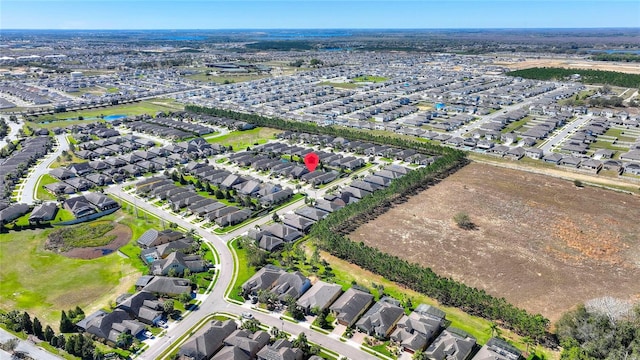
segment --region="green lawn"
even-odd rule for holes
[[[169,111],[182,110],[184,106],[170,99],[152,99],[135,103],[111,106],[100,108],[69,112],[59,113],[41,116],[35,120],[54,120],[46,124],[38,123],[34,122],[29,124],[36,127],[45,127],[43,128],[70,126],[77,123],[79,115],[88,120],[82,120],[79,123],[84,123],[93,118],[97,118],[103,116],[119,114],[128,115],[134,115],[149,114],[154,116],[159,111]]]
[[[60,239],[63,243],[62,247],[64,251],[74,248],[83,247],[96,247],[106,245],[115,239],[117,235],[108,235],[107,233],[115,228],[114,224],[110,221],[92,221],[94,222],[83,223],[71,226],[59,227],[48,235],[52,238]]]
[[[0,234],[0,288],[0,307],[4,310],[27,310],[32,316],[37,316],[44,323],[49,324],[57,331],[61,310],[72,308],[78,305],[84,309],[87,314],[105,306],[119,294],[127,291],[135,282],[140,273],[130,262],[114,253],[97,259],[89,260],[71,259],[43,249],[44,242],[51,229],[44,230],[29,230]]]
[[[242,284],[248,280],[256,271],[255,267],[249,266],[248,263],[247,253],[246,249],[239,249],[237,239],[233,240],[228,244],[232,252],[235,252],[237,259],[235,266],[237,275],[235,279],[235,283],[230,286],[231,290],[229,294],[228,293],[229,298],[242,302],[244,302],[244,299],[238,295],[241,290]]]
[[[502,128],[501,133],[508,133],[510,132],[519,130],[524,124],[532,118],[528,116],[520,120],[516,121],[515,121],[509,124],[503,129]]]
[[[36,186],[36,194],[35,198],[41,200],[54,200],[57,198],[43,187],[46,185],[57,182],[59,181],[48,174],[43,174],[40,178]]]
[[[209,143],[221,144],[227,146],[232,146],[234,151],[239,151],[244,150],[248,147],[252,147],[255,144],[264,144],[270,139],[274,139],[276,134],[283,132],[281,130],[261,127],[250,130],[242,131],[234,131],[225,135],[213,138],[207,139]]]
[[[214,82],[218,84],[232,83],[236,83],[250,81],[270,77],[270,75],[253,74],[239,75],[207,75],[208,72],[201,72],[201,73],[190,75],[185,76],[185,78],[192,80],[204,82]]]
[[[351,79],[355,82],[372,82],[374,83],[383,82],[389,79],[384,77],[379,76],[365,75]]]
[[[317,84],[322,86],[324,85],[331,86],[335,88],[354,89],[360,86],[362,84],[347,82],[320,82],[322,83]]]

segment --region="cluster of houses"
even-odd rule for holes
[[[187,211],[197,216],[208,220],[222,227],[230,226],[238,224],[250,218],[252,214],[251,210],[221,203],[211,198],[197,194],[192,187],[182,186],[177,186],[172,180],[161,176],[143,179],[136,184],[136,192],[141,195],[148,198],[156,198],[160,200],[165,201],[171,206],[173,211]],[[229,174],[225,177],[231,176],[237,179],[237,175]],[[289,197],[293,193],[289,190]],[[226,186],[221,183],[220,186]]]
[[[213,128],[190,122],[174,120],[169,118],[159,117],[153,118],[149,117],[145,117],[140,121],[130,121],[122,122],[124,126],[132,130],[174,140],[181,140],[189,137],[206,135],[214,132]]]
[[[213,320],[208,323],[197,333],[181,346],[178,355],[178,360],[206,360],[210,359],[221,360],[305,360],[304,353],[300,348],[294,347],[293,343],[287,339],[278,339],[271,343],[271,336],[266,331],[260,330],[254,332],[244,329],[240,329],[235,321],[231,320],[222,321],[218,320]],[[320,356],[311,356],[307,360],[322,360]]]
[[[406,175],[410,169],[397,165],[387,165],[386,167],[352,182],[336,194],[327,194],[323,198],[314,200],[311,204],[298,208],[292,213],[287,213],[276,223],[249,230],[247,236],[254,241],[261,248],[268,251],[275,251],[283,246],[300,238],[309,231],[313,224],[350,203],[356,202],[375,191],[388,186],[392,180]]]
[[[341,286],[317,280],[314,284],[300,272],[287,272],[273,265],[266,265],[242,285],[243,297],[256,297],[263,292],[271,292],[275,300],[282,304],[292,297],[296,300],[296,305],[308,315],[328,310],[335,318],[338,324],[347,327],[352,327],[363,333],[384,340],[390,340],[397,344],[406,352],[424,351],[429,359],[446,360],[486,359],[505,360],[517,360],[520,356],[520,352],[506,343],[494,339],[478,350],[476,339],[462,331],[451,327],[447,328],[446,314],[437,308],[424,304],[418,305],[408,316],[398,300],[385,296],[376,301],[373,295],[365,289],[355,286],[343,291]]]
[[[149,173],[172,168],[177,164],[185,164],[191,159],[202,158],[225,152],[226,148],[222,146],[209,144],[203,138],[196,138],[186,141],[159,147],[147,147],[155,145],[151,141],[131,135],[102,139],[80,144],[76,153],[79,157],[93,160],[81,163],[75,163],[68,166],[50,170],[49,174],[60,181],[44,185],[45,189],[56,195],[77,193],[97,187],[105,186]]]
[[[183,275],[187,269],[191,273],[197,273],[206,271],[212,267],[212,264],[206,262],[201,256],[195,253],[199,250],[199,245],[190,237],[180,232],[170,229],[161,230],[151,229],[141,235],[137,240],[137,245],[142,249],[140,256],[144,263],[148,265],[152,274],[160,276],[177,275]]]
[[[119,203],[104,194],[96,192],[88,192],[86,194],[69,198],[64,201],[63,206],[64,208],[72,213],[76,219],[87,219],[109,214],[114,212],[120,208]]]
[[[28,171],[31,166],[35,164],[37,160],[42,159],[53,147],[52,139],[47,136],[36,136],[24,139],[20,142],[20,146],[5,158],[0,160],[0,202],[8,202],[15,187],[18,182]]]
[[[336,151],[350,152],[358,155],[371,156],[379,156],[391,159],[400,160],[410,163],[425,165],[432,163],[435,159],[433,157],[421,154],[411,149],[406,149],[385,145],[378,145],[364,141],[354,140],[350,140],[340,137],[335,137],[327,135],[316,135],[305,133],[297,133],[286,131],[277,135],[278,138],[290,141],[297,141],[303,144],[330,148]],[[326,158],[337,154],[320,151],[315,151],[320,158],[321,163],[327,160],[323,160],[323,156]],[[297,147],[293,147],[294,151],[299,151],[300,155],[308,153],[307,149],[298,150]],[[291,154],[291,147],[285,147],[286,151],[284,155]],[[281,145],[273,145],[270,143],[261,147],[272,146],[276,147]],[[269,149],[269,153],[279,153]],[[338,163],[331,166],[341,167]]]

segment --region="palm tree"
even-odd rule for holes
[[[497,323],[495,322],[491,322],[490,325],[489,329],[490,329],[492,336],[493,337],[500,337],[500,333],[501,333],[500,329]]]
[[[535,344],[532,338],[528,336],[526,336],[522,338],[522,342],[526,345],[526,348],[525,353],[527,357],[531,354],[529,354],[529,349],[530,345],[534,345]]]

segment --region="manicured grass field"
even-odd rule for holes
[[[244,150],[248,147],[252,147],[255,144],[264,144],[270,139],[274,139],[276,134],[283,132],[275,129],[259,127],[251,130],[241,131],[234,131],[225,135],[206,140],[210,143],[215,143],[227,146],[231,145],[234,151],[239,151]]]
[[[100,108],[69,112],[59,113],[39,117],[39,119],[47,119],[51,118],[52,121],[46,124],[33,122],[27,123],[33,127],[49,128],[54,127],[63,127],[81,123],[86,123],[93,118],[97,118],[103,115],[136,115],[147,114],[154,115],[160,111],[170,111],[183,110],[184,106],[170,99],[153,99],[135,103],[112,106]],[[78,120],[79,115],[88,120]]]
[[[0,307],[4,310],[25,310],[45,323],[50,325],[57,331],[61,310],[73,308],[78,305],[84,309],[87,314],[104,306],[119,294],[127,291],[135,282],[141,273],[132,265],[130,260],[122,258],[115,253],[92,260],[71,259],[43,249],[43,245],[47,235],[52,229],[44,230],[27,230],[0,235],[0,289]]]
[[[372,82],[374,83],[383,82],[389,79],[380,76],[364,75],[351,79],[355,82]]]
[[[242,249],[238,248],[238,240],[234,240],[229,243],[229,247],[236,253],[237,259],[236,266],[236,270],[237,274],[235,283],[231,286],[231,290],[232,289],[228,295],[231,299],[239,301],[244,303],[244,299],[238,295],[241,290],[242,284],[248,280],[256,271],[255,267],[249,266],[248,263],[247,253],[246,249]]]
[[[357,83],[353,83],[339,82],[340,83],[334,82],[322,82],[317,85],[324,85],[331,86],[335,88],[354,89],[360,86],[361,85]]]

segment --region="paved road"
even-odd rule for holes
[[[57,356],[38,347],[33,343],[29,341],[19,339],[19,343],[17,347],[16,346],[16,351],[27,353],[31,357],[38,360],[58,360],[63,358]],[[0,328],[0,343],[4,343],[13,338],[18,339],[18,338],[4,330]],[[9,353],[4,351],[0,350],[0,360],[5,360],[13,359]]]
[[[227,287],[232,281],[233,268],[234,264],[233,255],[226,245],[226,241],[239,233],[246,231],[247,226],[223,237],[218,236],[198,227],[183,219],[146,202],[137,200],[134,196],[123,191],[122,185],[108,188],[106,192],[131,203],[135,202],[137,206],[166,220],[188,229],[195,229],[200,236],[215,247],[219,255],[220,261],[219,268],[219,276],[210,294],[203,298],[198,310],[193,312],[182,320],[170,326],[166,335],[155,340],[150,346],[139,358],[143,360],[155,359],[179,337],[193,327],[196,323],[209,314],[217,312],[229,312],[238,314],[244,311],[251,311],[256,319],[269,326],[284,327],[285,331],[295,336],[304,331],[310,341],[337,352],[352,359],[377,359],[361,350],[351,342],[344,343],[333,337],[310,330],[303,325],[283,322],[279,318],[249,309],[226,301],[224,295]],[[254,222],[248,226],[254,226]]]
[[[585,124],[591,118],[588,116],[581,116],[575,120],[567,124],[558,131],[550,136],[548,139],[543,142],[539,148],[542,149],[545,155],[551,153],[552,149],[557,145],[563,141],[572,134]]]
[[[46,174],[49,167],[62,153],[64,151],[69,149],[69,143],[66,137],[66,134],[62,134],[55,137],[58,144],[54,152],[47,154],[43,160],[30,170],[25,180],[21,186],[21,193],[19,197],[19,202],[27,204],[33,204],[35,199],[34,198],[36,191],[36,187],[40,176]]]

